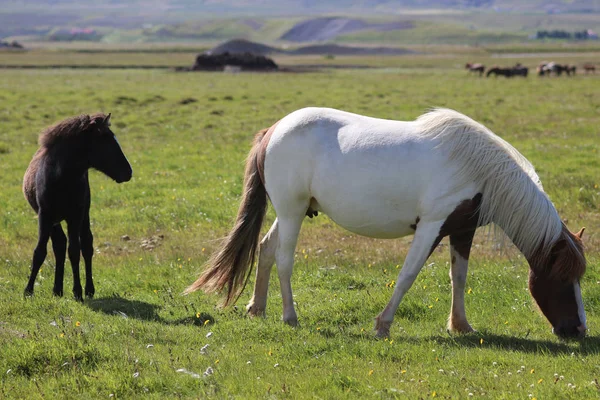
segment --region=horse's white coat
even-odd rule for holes
[[[264,185],[278,217],[267,237],[277,242],[275,254],[284,305],[283,319],[292,324],[296,323],[290,280],[297,237],[308,207],[325,213],[343,228],[361,235],[379,238],[393,238],[416,233],[398,278],[392,298],[377,320],[378,335],[387,335],[398,304],[415,279],[427,258],[445,220],[462,201],[471,199],[479,193],[484,193],[479,211],[481,225],[496,222],[528,258],[537,250],[548,251],[561,233],[562,224],[554,207],[543,190],[540,181],[531,164],[513,147],[480,124],[455,111],[442,109],[432,111],[411,122],[378,119],[327,108],[305,108],[288,115],[277,124],[267,145],[264,163]],[[262,268],[256,273],[260,284],[249,307],[256,303],[258,313],[264,310],[269,268]],[[459,290],[465,286],[458,272],[467,268],[465,259],[457,271],[456,303],[452,307],[468,326]],[[262,246],[269,248],[274,245],[263,242]]]
[[[322,211],[342,227],[361,235],[382,238],[392,238],[413,234],[411,227],[419,216],[421,221],[438,221],[446,218],[462,200],[470,199],[478,193],[479,188],[474,184],[457,187],[452,178],[459,170],[459,165],[448,163],[448,156],[433,150],[441,143],[421,135],[417,122],[405,122],[376,119],[330,109],[306,108],[293,113],[281,120],[270,138],[265,157],[265,185],[278,216],[299,213],[294,207],[307,208],[312,197],[316,200],[318,211]]]

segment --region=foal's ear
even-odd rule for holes
[[[111,113],[109,113],[105,118],[103,122],[106,126],[110,126],[110,121]]]
[[[582,237],[585,230],[585,227],[582,227],[579,232],[575,233],[574,235],[577,237],[581,240],[582,240]]]

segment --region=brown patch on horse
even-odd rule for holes
[[[435,249],[441,240],[450,234],[451,244],[461,257],[468,260],[472,241],[473,235],[478,225],[479,219],[479,208],[483,194],[479,193],[471,199],[462,201],[448,217],[440,229],[438,236],[434,242],[430,251],[430,255]]]
[[[280,121],[278,121],[269,128],[262,129],[256,134],[254,144],[260,144],[257,150],[256,159],[258,170],[259,175],[263,185],[265,184],[264,167],[265,160],[266,154],[266,150],[271,136],[274,130]]]
[[[558,239],[552,246],[549,253],[541,248],[533,254],[528,261],[532,269],[539,275],[546,275],[548,279],[566,282],[574,282],[580,279],[584,275],[586,268],[586,261],[584,253],[584,246],[581,239],[584,229],[575,234],[569,231],[567,227],[563,224],[562,231]],[[547,253],[546,257],[542,254]]]

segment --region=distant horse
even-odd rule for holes
[[[452,303],[448,329],[457,332],[472,332],[464,308],[464,294],[470,250],[476,227],[493,222],[503,229],[525,256],[530,265],[529,288],[541,310],[560,337],[580,337],[586,334],[586,321],[579,283],[586,266],[581,238],[583,230],[574,235],[566,228],[545,192],[533,167],[515,148],[480,124],[455,111],[443,109],[434,110],[410,122],[377,119],[326,108],[305,108],[292,113],[271,127],[258,132],[246,163],[243,194],[235,225],[198,279],[186,289],[186,293],[201,289],[211,293],[225,289],[225,305],[235,302],[250,275],[257,251],[260,231],[269,198],[278,216],[261,243],[253,296],[247,307],[249,315],[263,315],[266,307],[268,284],[272,264],[276,261],[283,301],[283,320],[290,325],[298,324],[290,282],[298,235],[304,217],[322,211],[341,226],[357,234],[378,238],[393,238],[415,234],[399,276],[390,301],[376,320],[377,336],[387,336],[399,303],[416,278],[424,263],[443,237],[450,236]]]
[[[495,66],[488,70],[486,77],[491,77],[489,76],[493,74],[497,77],[499,75],[504,76],[508,78],[512,77],[514,74],[514,72],[512,68],[508,68]]]
[[[567,76],[574,75],[576,74],[576,66],[570,66],[567,64],[560,64],[553,62],[545,63],[547,62],[541,62],[537,69],[538,75],[543,76],[548,76],[553,73],[557,76],[561,76],[563,72],[567,74]]]
[[[471,63],[466,63],[465,68],[466,70],[467,68],[469,72],[478,72],[480,77],[482,76],[485,70],[485,65],[478,63],[473,64]]]
[[[594,74],[595,74],[595,69],[596,71],[595,65],[587,63],[583,65],[583,68],[586,74],[587,74],[590,72]]]
[[[93,297],[95,290],[92,277],[93,236],[90,227],[90,192],[88,176],[88,168],[94,168],[104,173],[118,183],[129,181],[132,175],[132,169],[110,127],[110,115],[100,113],[91,115],[82,115],[66,119],[44,130],[39,137],[40,148],[35,154],[24,176],[23,191],[26,199],[38,215],[38,242],[33,254],[30,278],[25,289],[25,296],[33,295],[35,279],[47,254],[47,242],[51,238],[56,261],[55,276],[53,293],[58,296],[63,296],[63,284],[65,257],[67,249],[67,239],[61,226],[61,221],[66,220],[68,229],[68,251],[73,273],[73,291],[75,299],[82,301],[82,290],[79,271],[80,251],[84,258],[86,274],[85,293],[88,298]]]
[[[529,68],[522,65],[523,64],[518,63],[513,67],[512,68],[512,72],[514,76],[519,76],[526,77],[528,76]]]

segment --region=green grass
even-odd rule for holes
[[[596,76],[578,76],[573,79],[479,79],[465,74],[463,56],[443,58],[394,58],[386,69],[337,71],[309,74],[180,74],[158,70],[4,70],[0,86],[0,270],[0,398],[109,398],[233,397],[238,398],[457,398],[478,397],[501,398],[597,398],[600,364],[598,331],[600,298],[598,186],[600,103]],[[324,215],[303,224],[292,283],[301,327],[293,329],[282,324],[278,281],[274,270],[266,319],[248,319],[243,311],[251,290],[243,294],[236,309],[219,310],[217,298],[201,294],[179,295],[195,278],[205,260],[229,229],[240,199],[243,163],[255,132],[302,106],[328,106],[384,118],[412,120],[431,106],[451,107],[472,116],[515,145],[536,167],[547,191],[572,231],[585,225],[589,269],[582,283],[590,331],[583,343],[557,341],[527,292],[527,265],[515,250],[497,251],[483,233],[477,237],[468,278],[467,315],[478,333],[464,336],[448,335],[444,329],[450,303],[447,245],[436,251],[399,307],[389,340],[375,340],[372,330],[373,319],[386,305],[410,239],[378,240],[362,238],[339,229]],[[71,273],[65,273],[65,298],[52,297],[54,260],[51,251],[38,279],[34,298],[22,297],[36,236],[36,220],[20,191],[22,176],[35,150],[37,133],[45,126],[73,114],[97,111],[112,112],[113,128],[134,168],[134,179],[120,186],[98,173],[91,173],[96,298],[81,305],[70,298]],[[210,366],[214,374],[203,375]]]

